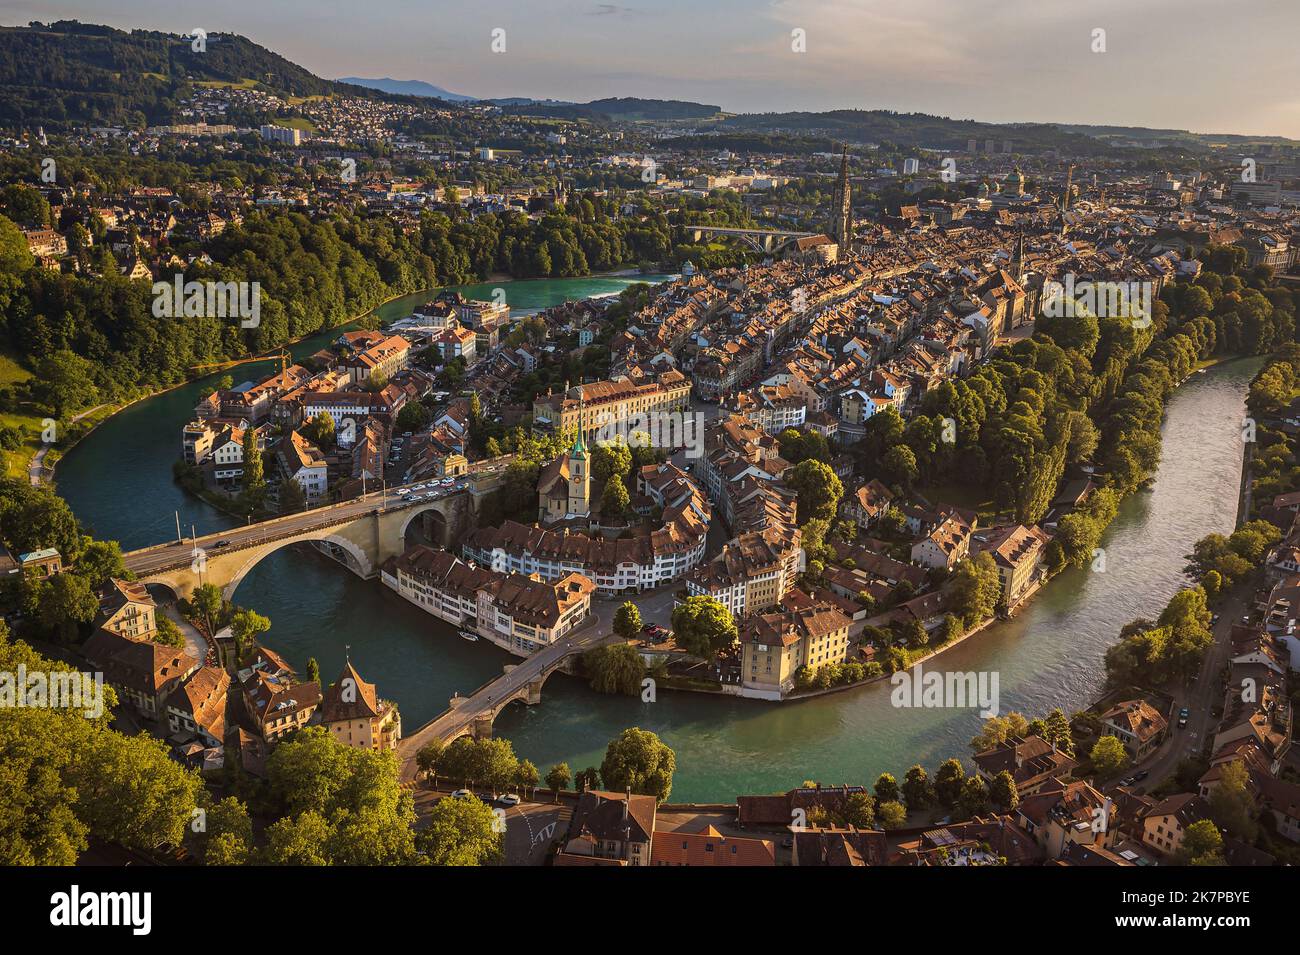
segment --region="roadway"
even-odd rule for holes
[[[128,570],[140,577],[187,564],[193,560],[195,547],[207,552],[245,549],[273,540],[304,533],[330,524],[346,522],[375,511],[385,512],[440,500],[463,491],[454,487],[430,492],[423,482],[402,486],[409,490],[418,487],[425,489],[402,496],[399,488],[382,489],[342,503],[321,506],[297,513],[201,536],[162,544],[130,552],[123,556]]]
[[[1153,754],[1124,772],[1126,777],[1139,770],[1146,770],[1150,777],[1143,781],[1143,789],[1148,792],[1175,773],[1183,760],[1199,757],[1207,739],[1216,731],[1219,719],[1213,715],[1213,709],[1223,702],[1225,690],[1221,678],[1231,653],[1230,629],[1249,611],[1256,584],[1253,576],[1232,589],[1218,610],[1221,618],[1213,628],[1214,642],[1205,654],[1200,671],[1193,682],[1173,688],[1173,720],[1166,739]],[[1177,713],[1182,706],[1189,709],[1188,725],[1180,729],[1177,725]]]

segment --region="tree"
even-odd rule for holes
[[[414,432],[421,431],[430,421],[430,412],[419,401],[408,401],[399,411],[396,421],[396,430],[403,432]]]
[[[654,796],[660,804],[666,801],[671,791],[673,774],[676,767],[675,754],[655,733],[634,727],[625,730],[608,745],[605,757],[600,768],[600,776],[606,788],[615,791],[629,789],[634,793]]]
[[[603,519],[613,521],[622,520],[628,512],[630,505],[630,497],[626,487],[621,480],[611,479],[602,490],[600,512]]]
[[[951,611],[961,618],[966,627],[972,627],[991,617],[1002,595],[1002,583],[996,564],[991,554],[985,550],[974,557],[963,560],[958,566],[951,583],[949,603]]]
[[[296,817],[283,817],[266,829],[266,846],[262,853],[262,859],[267,865],[282,866],[323,866],[331,864],[326,846],[330,833],[330,825],[321,813],[309,809]]]
[[[893,447],[885,454],[882,464],[885,477],[890,483],[899,485],[906,489],[911,488],[918,476],[919,471],[916,457],[912,449],[905,445],[900,444]]]
[[[1129,757],[1122,743],[1117,737],[1110,735],[1102,735],[1097,741],[1090,752],[1089,757],[1096,772],[1103,777],[1112,776],[1127,764]]]
[[[965,771],[959,760],[954,757],[942,763],[936,775],[935,788],[936,795],[940,803],[950,808],[955,807],[960,796],[965,778]]]
[[[253,652],[258,637],[269,630],[271,626],[269,618],[254,611],[246,609],[241,609],[232,616],[230,625],[236,644],[238,657],[242,661]]]
[[[1202,866],[1224,865],[1223,855],[1222,857],[1223,843],[1222,835],[1214,822],[1208,819],[1203,819],[1193,823],[1184,831],[1183,842],[1177,854],[1178,859],[1183,865]]]
[[[417,848],[433,866],[481,866],[499,861],[503,855],[503,836],[492,808],[477,799],[462,799],[442,798],[428,812],[427,826],[417,836]]]
[[[889,801],[880,804],[877,808],[876,817],[880,827],[888,831],[902,828],[906,823],[907,811],[901,802]]]
[[[989,789],[989,797],[992,803],[1003,811],[1009,811],[1015,809],[1019,804],[1018,788],[1009,770],[1003,770],[995,776]]]
[[[558,794],[561,789],[566,789],[570,784],[572,777],[568,763],[560,762],[551,767],[545,778],[546,786],[553,790],[555,801],[558,802]]]
[[[213,584],[207,583],[195,588],[190,601],[193,611],[207,623],[209,635],[213,635],[213,621],[221,612],[224,602],[221,590]]]
[[[642,625],[642,619],[638,608],[633,602],[627,601],[616,611],[613,623],[614,633],[626,640],[635,640],[640,636]]]
[[[1061,709],[1055,708],[1046,716],[1044,739],[1048,742],[1054,744],[1061,752],[1070,757],[1074,756],[1074,745],[1069,720]]]
[[[87,537],[81,553],[76,562],[76,572],[86,579],[92,589],[97,590],[111,579],[132,579],[124,565],[121,548],[117,541],[96,541]]]
[[[250,513],[261,509],[265,499],[266,485],[262,457],[255,430],[251,427],[245,429],[242,442],[243,473],[242,477],[243,503]]]
[[[583,672],[587,674],[592,688],[601,693],[634,696],[639,693],[645,672],[645,665],[639,653],[629,644],[620,643],[610,646],[600,646],[584,652],[581,658]]]
[[[591,476],[599,482],[617,481],[621,483],[631,470],[633,461],[631,449],[623,441],[607,441],[596,444],[591,451]]]
[[[730,610],[714,598],[706,595],[693,595],[674,608],[672,615],[672,624],[675,642],[692,656],[709,659],[719,652],[732,646],[738,637],[738,631]]]
[[[849,795],[845,801],[842,810],[843,822],[847,825],[854,826],[860,829],[869,829],[874,827],[876,818],[875,803],[871,796],[860,791]]]
[[[934,804],[936,797],[934,787],[922,765],[916,764],[908,770],[902,785],[902,794],[909,810],[918,811],[926,809]]]
[[[1011,736],[1025,737],[1029,735],[1029,723],[1023,715],[1015,711],[1010,711],[1004,716],[990,716],[984,722],[980,734],[972,739],[970,744],[973,751],[978,754],[1002,745]]]
[[[957,806],[958,812],[965,817],[969,817],[987,814],[990,808],[990,795],[988,787],[982,778],[976,775],[972,775],[963,782]]]
[[[320,685],[321,681],[321,674],[319,664],[315,657],[310,657],[307,662],[306,671],[307,669],[307,681],[314,682]],[[433,744],[426,744],[426,749]]]
[[[424,745],[417,751],[416,758],[417,767],[420,772],[432,777],[432,782],[436,788],[439,763],[445,745],[440,739],[434,738]]]
[[[575,791],[581,792],[590,789],[596,789],[600,787],[601,782],[599,769],[595,767],[589,767],[580,771],[574,776],[573,783]]]
[[[59,634],[66,640],[75,640],[80,625],[92,623],[99,608],[99,603],[86,580],[78,575],[71,573],[63,573],[43,582],[39,590],[38,613],[40,625],[48,631]]]
[[[47,485],[33,486],[25,481],[9,478],[0,480],[0,536],[16,554],[52,547],[59,551],[64,561],[71,563],[77,560],[85,538],[80,534],[76,519],[66,502]]]
[[[186,646],[184,634],[172,620],[159,610],[156,615],[156,632],[152,641],[160,645],[180,649]]]
[[[817,518],[829,521],[833,518],[843,493],[843,487],[841,481],[829,465],[814,459],[808,459],[801,462],[790,471],[787,483],[797,496],[798,520],[802,523],[811,518]]]
[[[205,865],[243,865],[247,863],[253,843],[253,829],[246,805],[232,795],[207,808],[205,812],[206,841],[202,851]]]
[[[900,789],[892,774],[885,772],[880,774],[874,785],[874,795],[878,802],[897,801],[900,797]]]
[[[291,514],[298,513],[306,509],[308,503],[302,486],[295,480],[291,479],[282,481],[279,487],[279,506],[281,514]]]
[[[1211,815],[1215,823],[1222,831],[1227,832],[1246,842],[1253,842],[1258,832],[1258,827],[1254,817],[1257,810],[1250,784],[1249,775],[1242,761],[1232,761],[1223,767],[1219,781],[1211,791],[1209,799]]]
[[[314,444],[326,450],[333,448],[337,441],[335,420],[328,411],[322,411],[311,419],[306,425],[301,428],[300,433]]]
[[[24,235],[19,228],[8,216],[0,215],[0,273],[14,275],[27,271],[34,265],[34,259]]]
[[[307,727],[280,741],[266,763],[271,803],[284,807],[295,825],[303,825],[312,836],[324,836],[324,843],[313,848],[332,865],[400,865],[415,859],[414,806],[411,794],[401,788],[397,755],[390,750],[364,750],[340,744],[323,727]],[[326,825],[322,834],[312,821],[301,821],[315,813]]]
[[[49,355],[38,364],[32,385],[33,395],[58,418],[62,418],[67,411],[91,405],[97,394],[94,382],[94,367],[85,359],[70,350],[62,350]]]
[[[515,779],[516,785],[523,787],[530,797],[540,782],[539,770],[530,760],[524,759],[518,762]]]

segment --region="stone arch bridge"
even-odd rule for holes
[[[216,584],[229,599],[245,576],[265,557],[293,543],[324,542],[335,557],[364,579],[377,575],[382,563],[406,550],[406,534],[414,522],[421,521],[425,535],[435,546],[446,547],[468,534],[476,524],[478,494],[468,489],[414,502],[391,491],[373,493],[353,500],[190,539],[169,542],[125,553],[124,564],[142,583],[166,586],[179,598],[188,599],[200,584]]]

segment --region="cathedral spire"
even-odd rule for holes
[[[832,228],[833,236],[839,247],[839,254],[844,257],[851,251],[852,239],[851,191],[848,175],[847,142],[842,147],[842,153],[839,177],[834,193],[833,206],[834,219]]]

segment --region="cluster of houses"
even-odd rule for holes
[[[383,480],[394,449],[402,447],[406,439],[397,434],[397,418],[403,407],[433,392],[433,378],[411,365],[412,343],[405,337],[378,331],[352,331],[339,336],[336,350],[323,350],[300,364],[286,364],[268,378],[210,392],[198,403],[194,419],[182,428],[182,459],[200,472],[205,487],[233,491],[243,486],[245,447],[254,444],[264,456],[266,478],[274,491],[286,481],[297,482],[308,505],[352,497]],[[411,460],[427,473],[456,474],[464,472],[464,438],[469,416],[467,402],[449,404],[411,450]],[[324,415],[333,422],[332,440],[325,444],[310,425]]]
[[[208,650],[195,630],[181,648],[158,642],[160,608],[142,584],[113,579],[102,589],[94,631],[82,647],[82,654],[116,691],[138,723],[169,742],[175,759],[205,771],[223,768],[228,754],[238,754],[243,769],[256,775],[264,770],[265,759],[276,742],[290,732],[308,725],[320,725],[344,745],[370,749],[395,749],[401,734],[401,716],[393,702],[381,698],[348,661],[336,682],[323,689],[316,681],[302,680],[282,657],[265,647],[255,646],[239,657],[229,627],[214,636]]]

